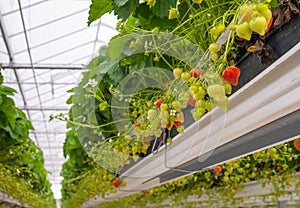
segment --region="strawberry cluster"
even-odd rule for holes
[[[264,3],[246,3],[248,4],[244,4],[240,7],[239,16],[240,23],[239,24],[235,26],[236,25],[231,26],[231,29],[235,30],[237,34],[239,37],[248,40],[252,39],[251,38],[252,32],[255,32],[262,36],[264,36],[269,30],[273,22],[273,19],[271,10],[269,9],[269,5]]]

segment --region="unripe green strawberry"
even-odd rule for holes
[[[203,99],[206,93],[205,92],[200,86],[199,89],[197,93],[193,94],[194,99],[198,101],[199,100]]]
[[[251,30],[252,30],[257,33],[261,35],[262,37],[265,33],[265,31],[267,27],[267,23],[266,19],[262,16],[258,16],[254,18],[249,22],[251,23],[249,23]]]
[[[151,108],[148,112],[148,116],[150,120],[151,118],[151,120],[156,118],[157,114],[156,110],[152,109]]]
[[[181,107],[180,108],[180,104],[179,101],[173,101],[172,104],[172,106],[174,109],[175,110],[178,112],[179,112]]]
[[[198,100],[196,104],[197,108],[205,108],[205,101],[203,100]]]
[[[231,31],[235,31],[236,29],[236,24],[231,24],[229,27],[229,28]]]
[[[209,48],[208,48],[211,53],[216,53],[217,52],[219,47],[217,43],[213,43],[211,44],[210,44]]]
[[[168,105],[164,103],[162,105],[161,103],[160,109],[164,111],[167,111],[168,109]]]
[[[201,4],[203,0],[192,0],[193,2],[197,4]]]
[[[175,68],[173,71],[173,73],[175,77],[176,78],[180,78],[182,73],[182,69],[180,68]]]
[[[239,13],[242,20],[246,21],[250,21],[253,15],[253,13],[255,6],[252,4],[245,4],[241,6],[240,9],[240,13]]]
[[[181,125],[181,126],[176,127],[176,130],[180,133],[182,133],[184,130],[184,126]]]
[[[260,15],[264,17],[265,17],[267,24],[269,22],[272,16],[272,14],[271,10],[267,9],[269,10],[267,10],[263,12],[259,12]]]
[[[256,5],[256,11],[258,11],[261,15],[265,17],[267,22],[269,22],[270,19],[272,15],[271,11],[269,10],[269,6],[268,4],[260,3]]]
[[[190,74],[187,72],[185,72],[181,74],[181,79],[186,82],[188,82],[190,78]]]
[[[206,110],[207,109],[201,108],[197,108],[197,110],[199,114],[199,115],[203,116],[205,114]]]
[[[236,29],[237,35],[241,38],[245,39],[249,41],[251,38],[252,32],[249,26],[249,23],[247,22],[243,22],[242,24],[238,25]]]
[[[197,86],[193,85],[194,86],[190,86],[189,89],[193,94],[197,93],[199,89]]]
[[[229,95],[232,93],[232,87],[230,83],[226,82],[224,84],[225,92],[228,96]]]
[[[217,53],[212,53],[211,56],[212,61],[217,61],[219,57]]]
[[[216,29],[219,34],[223,33],[226,29],[225,25],[221,24],[217,25]]]
[[[169,18],[170,20],[173,19],[177,19],[179,15],[179,13],[176,8],[171,8],[169,12],[168,20]]]
[[[216,101],[219,101],[223,99],[225,94],[225,91],[224,86],[217,84],[213,85],[210,85],[207,89],[208,95]]]
[[[221,99],[216,101],[217,106],[219,106],[225,113],[227,111],[228,105],[228,96],[227,98],[224,94],[223,97],[219,98]]]
[[[219,36],[220,34],[217,30],[217,28],[214,28],[210,30],[211,35],[214,40],[216,40]]]
[[[205,108],[207,111],[211,111],[212,109],[212,104],[210,100],[206,100],[208,101],[205,101]]]

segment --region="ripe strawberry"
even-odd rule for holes
[[[141,124],[137,123],[138,124],[134,124],[134,128],[137,128],[141,126]]]
[[[246,21],[250,21],[253,15],[253,13],[255,6],[252,4],[245,4],[241,6],[240,9],[240,13],[239,13],[242,20]]]
[[[170,130],[172,126],[170,122],[166,125],[166,128]]]
[[[214,172],[217,174],[219,174],[222,170],[223,169],[219,166],[218,166],[214,168]]]
[[[191,77],[193,77],[197,78],[198,76],[198,72],[194,69],[189,72],[189,73]]]
[[[191,106],[195,106],[196,100],[192,98],[191,97],[188,101],[188,104]]]
[[[117,188],[121,185],[121,182],[120,181],[116,179],[116,180],[113,181],[113,185]]]
[[[150,194],[152,192],[149,190],[145,190],[144,193],[146,194]]]
[[[181,125],[181,122],[177,121],[174,121],[174,126],[177,127]]]
[[[224,86],[217,84],[213,85],[210,85],[207,89],[207,91],[208,95],[216,101],[222,101],[224,99],[225,91]]]
[[[190,78],[190,74],[187,72],[185,72],[181,74],[181,79],[186,82],[188,82]]]
[[[296,149],[296,150],[300,151],[300,139],[296,139],[298,140],[294,140],[293,144]]]
[[[261,35],[262,37],[265,33],[265,31],[267,27],[267,22],[265,18],[266,17],[260,16],[258,16],[252,19],[251,20],[249,24],[249,25],[251,29],[252,30],[257,33]]]
[[[158,100],[154,103],[157,108],[160,108],[162,103],[165,101],[162,99],[160,99]]]
[[[277,163],[279,164],[276,164],[276,170],[278,171],[282,171],[283,169],[281,165],[282,164]]]
[[[236,31],[238,36],[241,38],[245,39],[249,41],[251,38],[252,32],[251,30],[248,22],[244,22],[242,23],[236,27]]]
[[[175,77],[176,78],[180,78],[182,73],[182,69],[180,68],[175,68],[173,71],[173,73]]]
[[[238,79],[240,75],[240,69],[238,67],[232,66],[227,67],[222,73],[222,76],[224,80],[228,81],[230,83],[235,86],[238,84]]]
[[[176,8],[171,8],[169,12],[168,20],[169,18],[170,20],[173,19],[177,19],[179,17],[179,13]]]

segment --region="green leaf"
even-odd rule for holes
[[[271,8],[275,8],[279,7],[280,4],[279,4],[277,0],[272,0],[270,4],[270,5]]]
[[[15,92],[17,91],[12,88],[6,86],[0,85],[0,94],[9,95],[14,95],[14,93],[17,93]]]
[[[90,6],[88,21],[88,27],[94,21],[98,19],[102,16],[107,13],[112,12],[113,6],[112,7],[113,3],[112,0],[92,0],[92,4]]]
[[[129,0],[114,0],[114,3],[118,6],[122,6],[126,4]]]
[[[169,12],[170,8],[175,8],[176,6],[176,4],[177,0],[157,0],[156,3],[152,9],[154,14],[159,17],[164,18],[164,17],[168,17]]]
[[[110,59],[115,60],[121,56],[123,49],[124,45],[134,36],[132,35],[124,35],[126,36],[118,37],[116,38],[111,40],[109,43],[107,51],[107,55]]]
[[[12,128],[14,128],[15,122],[16,121],[15,114],[15,110],[14,101],[12,99],[8,98],[3,101],[3,102],[0,106],[0,111],[4,112],[4,113],[6,116],[8,121]]]
[[[113,9],[114,10],[114,14],[120,19],[126,20],[127,19],[128,19],[131,14],[135,12],[139,5],[139,4],[137,0],[129,0],[122,6],[117,6],[119,5],[115,4]]]

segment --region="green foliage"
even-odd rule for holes
[[[26,115],[20,109],[16,108],[12,99],[7,97],[14,94],[15,90],[2,85],[3,81],[3,78],[0,72],[0,190],[6,192],[22,203],[26,203],[32,207],[53,207],[55,204],[49,181],[46,179],[47,173],[43,165],[44,163],[43,154],[40,148],[37,147],[29,138],[29,130],[32,130],[33,128],[29,120],[27,120]]]
[[[111,0],[92,0],[92,4],[90,6],[88,21],[88,25],[89,25],[94,21],[98,19],[103,15],[112,11],[113,7],[113,5],[112,7],[113,1]]]
[[[196,198],[200,198],[205,195],[208,199],[193,203],[189,205],[208,207],[207,203],[212,207],[234,206],[236,203],[239,204],[243,201],[251,201],[257,196],[247,197],[241,197],[235,198],[236,193],[242,190],[244,186],[250,182],[262,182],[261,186],[271,185],[273,188],[272,194],[266,195],[273,197],[274,203],[277,204],[278,198],[287,194],[291,191],[296,191],[296,187],[293,189],[292,182],[300,185],[300,180],[293,177],[293,175],[300,171],[300,151],[296,150],[292,141],[284,144],[261,151],[226,163],[221,165],[222,169],[221,173],[217,174],[212,170],[207,170],[184,177],[146,191],[140,192],[130,196],[102,204],[97,206],[97,208],[103,208],[116,207],[121,204],[123,208],[135,207],[139,208],[146,207],[147,204],[151,204],[157,207],[165,200],[169,199],[168,205],[171,207],[179,206],[188,207],[185,200],[190,196]]]

